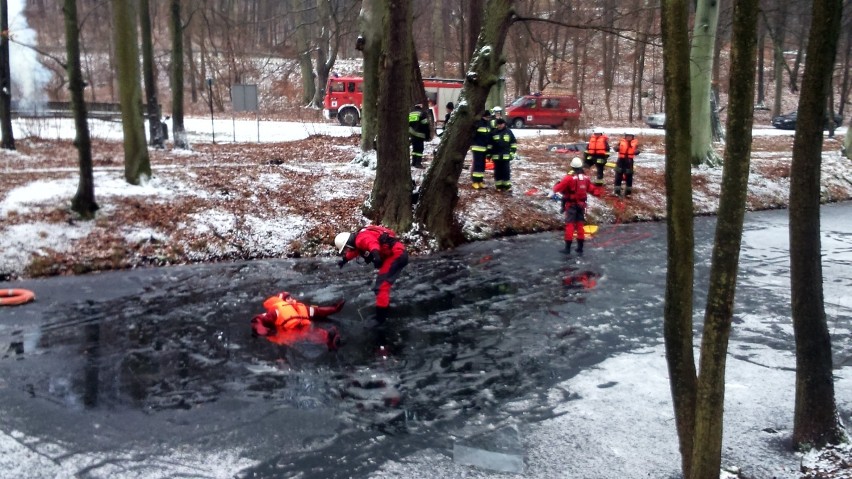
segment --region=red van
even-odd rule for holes
[[[504,117],[509,125],[513,128],[522,128],[526,126],[547,126],[555,128],[565,127],[570,128],[578,124],[581,111],[581,107],[577,98],[573,96],[550,95],[538,93],[531,95],[527,95],[519,98],[506,108]]]

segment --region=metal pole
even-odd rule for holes
[[[211,118],[212,143],[215,144],[215,137],[214,116],[213,109],[212,92],[212,88],[213,78],[207,78],[208,94],[208,101]]]

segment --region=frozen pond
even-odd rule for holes
[[[568,391],[554,395],[560,383],[623,353],[661,345],[665,283],[665,224],[606,226],[588,245],[583,259],[561,256],[561,234],[547,233],[470,244],[450,252],[412,260],[392,293],[391,320],[381,328],[372,321],[372,268],[360,264],[338,269],[332,259],[273,260],[133,271],[21,282],[12,286],[34,289],[39,301],[28,306],[0,309],[0,433],[38,453],[25,456],[13,448],[14,460],[47,473],[83,477],[172,477],[183,473],[203,477],[365,477],[422,450],[452,450],[453,443],[510,425],[536,424],[558,416],[558,405],[582,399]],[[792,351],[786,210],[747,215],[731,356],[748,359],[753,347]],[[324,304],[346,297],[345,309],[322,324],[340,329],[344,345],[334,354],[312,343],[285,348],[250,336],[249,319],[262,310],[263,298],[285,289],[306,302]],[[823,207],[823,241],[826,300],[837,368],[852,364],[852,300],[852,204]],[[696,219],[697,319],[701,317],[714,219]],[[523,453],[506,453],[507,464]]]

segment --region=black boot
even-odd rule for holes
[[[577,253],[578,256],[583,256],[584,239],[578,239],[577,242],[578,242]]]
[[[376,320],[378,324],[382,324],[387,320],[388,314],[388,307],[378,307],[377,305],[376,310]]]
[[[568,240],[565,240],[565,244],[564,249],[560,250],[560,252],[564,254],[569,255],[571,254],[571,249],[572,241]]]

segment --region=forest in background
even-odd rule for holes
[[[221,114],[230,110],[229,86],[233,84],[257,84],[263,117],[319,119],[324,86],[330,72],[359,73],[360,52],[356,48],[362,2],[347,0],[182,0],[187,114],[206,114],[211,92],[214,109]],[[514,23],[506,41],[506,101],[538,90],[574,94],[582,100],[585,124],[634,123],[663,106],[659,0],[589,2],[581,0],[524,0],[516,3],[517,15],[541,21]],[[794,109],[803,71],[811,8],[810,1],[762,0],[759,21],[755,103],[767,118]],[[414,0],[413,34],[423,76],[462,78],[476,40],[472,26],[482,21],[471,12],[481,11],[484,0]],[[78,0],[83,72],[87,84],[86,102],[116,102],[118,97],[110,4],[100,0]],[[41,63],[49,72],[44,88],[45,100],[67,100],[67,75],[61,61],[64,57],[62,2],[29,0],[22,11],[33,32]],[[832,109],[847,118],[852,80],[852,0],[844,0],[844,14],[833,79]],[[150,7],[155,66],[164,113],[170,111],[169,78],[171,55],[168,1],[153,1]],[[731,0],[722,0],[712,76],[724,109],[732,11]],[[11,41],[17,40],[12,23]]]

